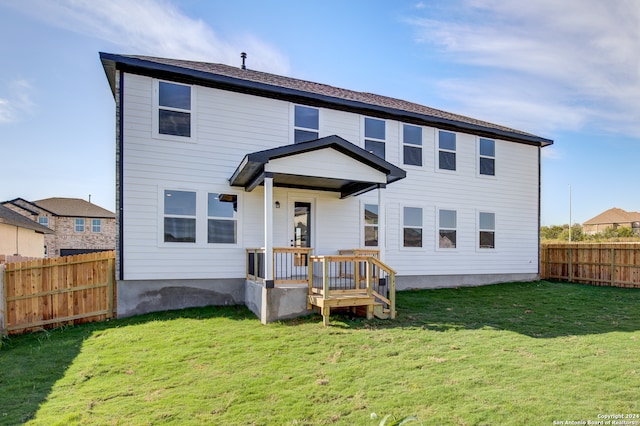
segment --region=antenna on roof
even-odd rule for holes
[[[247,57],[247,54],[245,52],[241,52],[242,64],[241,69],[245,70],[246,68],[245,61]]]

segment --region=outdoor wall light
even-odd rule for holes
[[[280,203],[281,202],[277,201],[275,203],[275,208],[278,209],[280,208]]]

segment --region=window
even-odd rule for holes
[[[378,246],[378,205],[372,204],[364,204],[364,246]]]
[[[456,248],[456,242],[457,214],[455,210],[439,210],[439,248]]]
[[[479,138],[479,170],[480,174],[484,175],[495,176],[495,141],[489,139]]]
[[[238,208],[237,195],[232,194],[208,193],[208,243],[237,244],[237,214]]]
[[[294,143],[299,143],[308,141],[318,139],[319,135],[319,110],[316,108],[296,105],[294,108]]]
[[[196,192],[165,190],[164,193],[164,242],[196,243]]]
[[[421,208],[409,207],[404,207],[403,212],[403,243],[404,247],[422,247],[422,235],[423,217]]]
[[[404,165],[422,166],[422,128],[418,126],[403,124],[403,142],[404,144],[403,149]]]
[[[95,233],[100,233],[101,231],[101,219],[92,219],[92,232]]]
[[[49,218],[45,216],[42,216],[38,217],[38,223],[43,226],[48,227],[49,227]]]
[[[479,248],[484,249],[495,249],[495,213],[479,212]]]
[[[385,157],[385,121],[383,120],[370,118],[366,117],[364,122],[365,126],[365,150],[366,150],[384,159]]]
[[[451,132],[439,131],[439,153],[438,157],[439,165],[439,169],[444,170],[449,170],[456,171],[456,134]]]
[[[192,104],[191,87],[186,85],[158,81],[158,110],[157,121],[158,125],[157,130],[159,134],[176,136],[189,138],[192,136],[191,115]]]
[[[85,223],[85,219],[83,218],[76,218],[75,221],[75,232],[84,232]]]

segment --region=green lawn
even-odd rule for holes
[[[4,339],[0,354],[0,424],[68,425],[73,424],[125,425],[135,424],[280,425],[375,425],[388,413],[398,418],[415,414],[421,424],[499,425],[512,424],[552,425],[554,421],[598,421],[598,415],[640,413],[640,290],[609,288],[544,282],[504,284],[474,288],[398,292],[398,319],[394,321],[332,316],[332,327],[322,328],[320,315],[263,326],[245,307],[217,307],[169,312]]]

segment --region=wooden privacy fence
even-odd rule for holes
[[[640,288],[640,243],[553,243],[555,244],[541,244],[541,259],[540,273],[541,279],[550,279],[604,286]]]
[[[104,320],[114,317],[116,310],[115,251],[108,251],[79,255],[12,263],[0,266],[0,331],[3,335],[19,333],[54,327],[63,324],[74,324]]]

